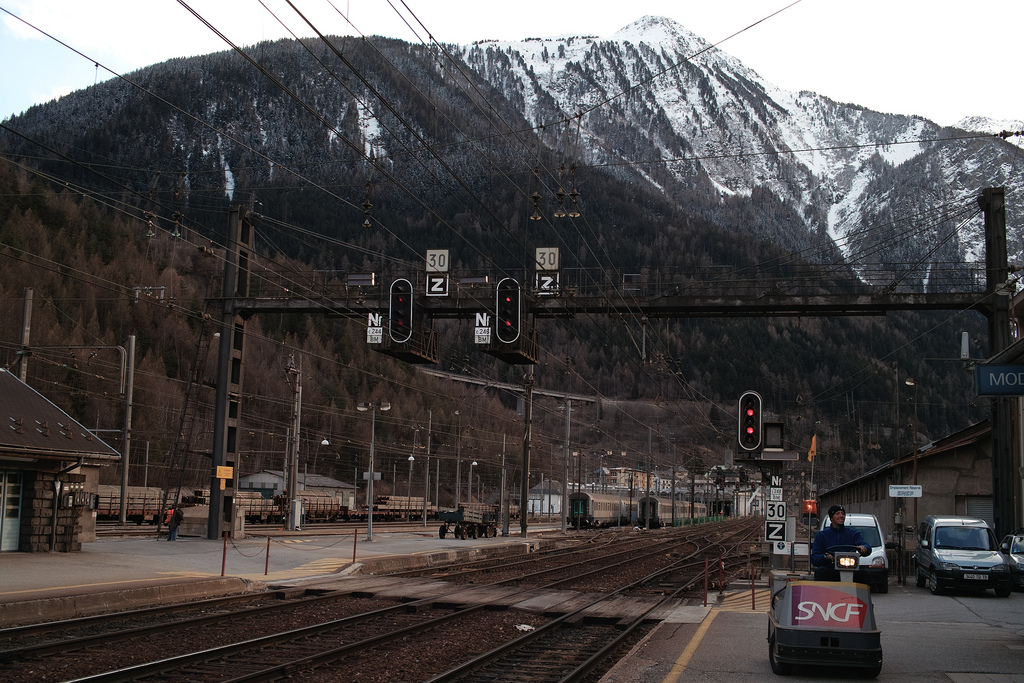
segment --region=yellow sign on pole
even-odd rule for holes
[[[229,466],[216,466],[216,478],[223,479],[233,479],[233,467]]]

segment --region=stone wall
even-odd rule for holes
[[[54,507],[56,472],[25,471],[22,488],[22,512],[20,532],[19,551],[28,552],[41,552],[50,551],[52,541],[54,551],[69,552],[81,550],[81,517],[85,508],[83,497],[74,495],[76,490],[81,490],[86,480],[85,474],[66,474],[61,476],[62,484],[61,498],[56,511],[56,524],[54,536]]]

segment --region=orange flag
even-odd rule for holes
[[[808,455],[808,461],[812,461],[816,454],[816,435],[813,435]]]

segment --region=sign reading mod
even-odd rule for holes
[[[978,396],[1024,396],[1024,365],[979,364],[975,368],[976,388]]]

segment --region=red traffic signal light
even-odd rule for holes
[[[511,278],[504,278],[498,282],[496,289],[495,330],[498,340],[503,343],[513,343],[519,338],[521,327],[521,291],[519,283]]]
[[[393,342],[400,343],[408,342],[412,335],[413,327],[413,308],[412,283],[406,279],[397,279],[391,284],[390,298],[389,335]]]
[[[741,395],[739,402],[738,431],[738,443],[741,450],[750,451],[756,451],[760,449],[762,442],[762,400],[759,394],[753,391],[748,391]]]

